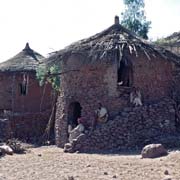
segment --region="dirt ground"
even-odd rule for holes
[[[141,155],[136,155],[128,154],[130,155],[112,154],[85,154],[77,153],[71,154],[67,153],[63,153],[63,150],[54,146],[44,147],[35,148],[31,148],[28,153],[19,155],[15,154],[11,156],[7,155],[1,158],[0,159],[0,180],[109,180],[113,179],[124,180],[143,180],[180,180],[180,151],[176,150],[170,152],[168,156],[163,157],[154,159],[141,159]]]

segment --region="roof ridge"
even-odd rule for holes
[[[25,48],[17,54],[11,58],[7,60],[4,62],[0,63],[0,71],[23,71],[36,70],[36,69],[39,64],[41,59],[44,58],[42,55],[36,52],[32,49],[30,48],[29,43],[26,43]]]

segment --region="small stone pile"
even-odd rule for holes
[[[2,156],[6,154],[11,155],[13,155],[15,153],[19,153],[17,154],[23,153],[27,150],[22,146],[21,142],[16,139],[11,139],[6,142],[8,143],[1,143],[0,148],[0,156]]]
[[[144,146],[152,143],[156,140],[161,136],[164,136],[175,133],[175,111],[172,102],[168,99],[164,99],[157,103],[143,105],[142,107],[126,107],[120,111],[119,115],[114,118],[110,120],[105,124],[99,126],[93,131],[86,134],[86,138],[81,139],[77,139],[74,143],[74,147],[78,147],[80,148],[75,150],[85,151],[102,150],[122,150],[142,148]]]
[[[73,143],[66,143],[64,147],[64,152],[73,153],[77,151],[83,147],[80,146],[82,145],[76,142],[79,141],[84,141],[86,139],[86,135],[82,133],[83,134],[81,134],[76,138],[78,139],[75,139],[71,142]]]
[[[0,146],[0,152],[1,156],[6,155],[4,154],[13,155],[13,151],[11,147],[5,144],[4,144]]]
[[[24,153],[26,150],[23,146],[21,142],[17,139],[9,139],[6,144],[11,148],[12,148],[13,152],[19,154]]]

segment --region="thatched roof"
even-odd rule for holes
[[[66,60],[70,55],[75,54],[80,54],[84,56],[87,62],[88,63],[102,61],[100,60],[107,61],[112,61],[112,55],[116,52],[118,51],[120,55],[120,58],[122,58],[124,54],[124,52],[129,52],[129,54],[133,54],[137,56],[141,52],[150,60],[155,57],[160,56],[166,59],[179,63],[179,58],[174,54],[169,51],[155,45],[138,37],[138,36],[130,31],[119,24],[119,17],[115,16],[115,24],[110,27],[107,29],[97,34],[86,39],[81,40],[72,44],[64,49],[54,53],[46,60],[46,65],[55,64],[62,60]]]
[[[36,69],[39,64],[40,60],[42,60],[44,57],[38,53],[31,49],[28,43],[26,43],[26,45],[24,49],[16,55],[8,60],[2,63],[0,63],[0,71],[2,72],[9,71],[7,72],[22,71],[32,71],[36,70]]]

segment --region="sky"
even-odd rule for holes
[[[107,28],[113,24],[115,15],[120,15],[124,9],[123,0],[0,0],[0,62],[5,61],[20,52],[25,46],[26,42],[29,42],[31,48],[45,56],[50,52],[59,50],[76,41],[93,35]],[[145,10],[147,18],[152,22],[149,37],[152,41],[158,38],[164,37],[180,30],[180,25],[179,21],[180,17],[180,0],[145,0]]]

